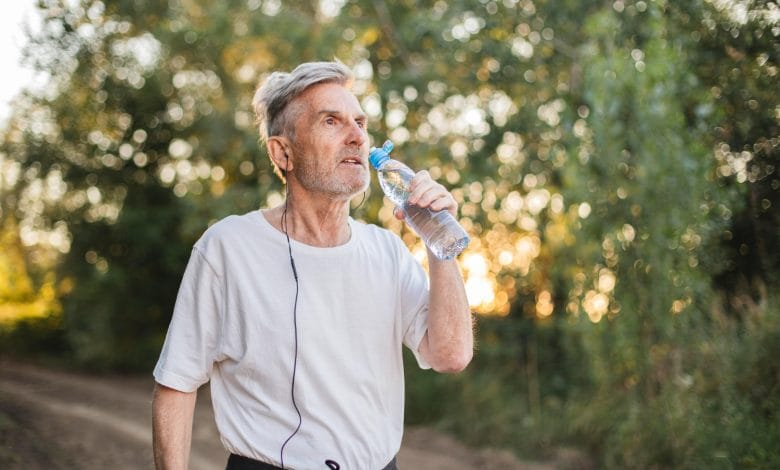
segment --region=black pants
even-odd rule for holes
[[[281,470],[280,468],[273,465],[255,460],[247,457],[231,454],[227,463],[226,470]],[[395,457],[381,470],[398,470]]]

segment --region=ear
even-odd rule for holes
[[[292,170],[293,166],[293,162],[289,159],[290,151],[289,141],[283,136],[273,136],[268,138],[267,144],[267,148],[270,158],[277,167],[284,172]]]

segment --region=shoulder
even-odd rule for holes
[[[398,235],[391,231],[373,224],[365,223],[360,221],[352,220],[352,225],[361,241],[375,247],[381,247],[383,252],[387,252],[387,250],[391,250],[397,254],[411,254],[404,243]]]
[[[196,243],[194,247],[204,253],[216,251],[219,251],[222,246],[239,242],[248,238],[249,232],[257,233],[262,227],[258,220],[259,212],[256,211],[241,215],[230,215],[214,223],[208,227]]]
[[[240,216],[234,215],[230,215],[210,225],[204,232],[196,243],[196,247],[205,247],[226,238],[230,237],[241,225],[239,221]]]
[[[402,243],[402,242],[399,236],[389,230],[374,224],[364,222],[359,220],[351,219],[351,225],[356,231],[361,238],[373,240],[385,243]]]

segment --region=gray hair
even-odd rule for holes
[[[352,71],[340,62],[311,62],[301,64],[290,73],[282,72],[273,72],[257,90],[253,99],[253,105],[256,116],[256,120],[261,138],[266,142],[269,137],[293,132],[293,126],[297,112],[288,105],[297,97],[311,86],[323,83],[336,83],[349,86],[353,78]]]

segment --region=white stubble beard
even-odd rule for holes
[[[334,172],[324,171],[315,164],[307,163],[302,164],[299,159],[298,165],[294,168],[293,172],[300,185],[309,191],[325,193],[334,196],[342,196],[349,199],[366,190],[370,182],[370,177],[367,169],[363,166],[365,178],[357,185],[350,181],[343,181],[338,179],[339,168]],[[354,154],[354,152],[340,152],[338,157],[339,163],[345,156]],[[308,155],[303,157],[309,160],[307,161],[312,162]]]

